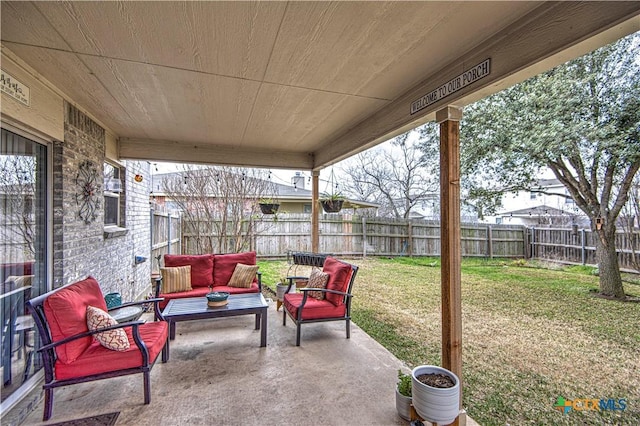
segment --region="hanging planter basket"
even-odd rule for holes
[[[260,203],[259,205],[262,213],[265,214],[276,214],[279,208],[280,204],[276,203]]]
[[[339,199],[341,200],[321,200],[321,204],[324,211],[328,213],[334,213],[339,212],[342,208],[344,200]]]

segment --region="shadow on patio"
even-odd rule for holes
[[[168,363],[157,362],[151,373],[151,405],[143,405],[142,375],[135,375],[70,386],[56,390],[53,418],[46,423],[42,423],[42,402],[27,418],[24,424],[48,424],[120,411],[116,425],[195,425],[218,424],[266,425],[285,424],[308,425],[376,424],[385,425],[407,425],[396,413],[394,391],[401,362],[354,324],[351,339],[345,339],[344,322],[311,324],[302,327],[302,346],[295,347],[295,327],[289,320],[286,327],[282,326],[282,311],[276,313],[275,302],[270,302],[268,313],[268,346],[260,349],[260,332],[254,329],[254,316],[248,316],[177,323],[176,340],[171,342],[171,357]]]

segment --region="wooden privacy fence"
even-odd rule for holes
[[[573,228],[530,228],[528,237],[531,250],[531,258],[546,259],[558,262],[577,264],[597,265],[596,253],[596,241],[597,235],[590,230]],[[632,271],[636,269],[634,262],[634,253],[640,256],[640,231],[636,229],[633,233],[628,234],[622,231],[617,231],[615,244],[618,256],[620,270]]]
[[[370,218],[336,214],[324,214],[319,221],[320,246],[319,252],[333,254],[337,256],[440,256],[440,224],[436,221],[414,220],[396,220],[385,218]],[[594,234],[589,230],[570,228],[528,228],[516,225],[462,224],[461,229],[462,255],[467,257],[532,258],[567,263],[596,265]],[[276,216],[267,215],[257,218],[253,218],[242,223],[244,245],[242,250],[255,250],[260,258],[283,258],[290,252],[311,252],[311,223],[309,214],[281,214]],[[187,223],[175,215],[152,211],[152,257],[169,253],[198,254],[203,238],[209,238],[207,244],[211,246],[211,252],[220,253],[225,251],[221,246],[234,247],[236,237],[230,236],[224,243],[217,234],[220,224],[209,220],[201,220],[196,223]],[[616,244],[621,270],[634,270],[634,253],[640,253],[640,230],[630,236],[621,231],[616,234]]]
[[[182,237],[182,222],[179,215],[168,213],[158,212],[151,209],[151,242],[152,270],[158,270],[159,266],[157,262],[157,257],[166,254],[182,254],[182,249],[181,245]]]
[[[394,220],[386,218],[367,218],[348,215],[323,215],[319,222],[319,251],[323,253],[331,253],[338,256],[365,256],[369,255],[382,256],[438,256],[440,252],[440,226],[438,222],[413,220]],[[287,214],[276,216],[265,216],[245,222],[242,229],[253,229],[253,235],[247,239],[245,250],[255,250],[260,257],[284,257],[288,251],[311,251],[311,223],[309,214]],[[461,231],[462,245],[462,255],[467,256],[498,257],[514,257],[521,258],[525,256],[526,228],[520,226],[473,224],[464,224]],[[183,252],[194,253],[193,249],[198,246],[192,241],[207,232],[202,228],[213,230],[218,228],[212,223],[207,225],[202,221],[198,221],[199,236],[191,232],[194,226],[183,223]],[[220,252],[219,247],[214,247],[214,252]],[[227,246],[234,246],[231,240]]]

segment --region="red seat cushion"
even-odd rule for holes
[[[323,267],[323,272],[329,273],[329,278],[326,287],[327,289],[340,291],[342,292],[346,292],[348,287],[349,282],[352,273],[352,269],[350,265],[330,257],[326,257]],[[343,302],[345,296],[330,293],[326,293],[326,299],[337,306]]]
[[[254,282],[249,288],[234,287],[224,286],[214,286],[212,290],[219,292],[228,292],[231,294],[237,294],[256,293],[260,292],[258,285]]]
[[[346,305],[342,303],[337,306],[325,299],[323,300],[319,300],[312,297],[308,297],[302,311],[302,319],[340,318],[345,316],[346,309]],[[297,293],[293,294],[285,294],[283,303],[285,308],[292,314],[294,318],[297,318],[299,308],[304,294]]]
[[[158,296],[164,298],[163,302],[159,302],[159,308],[164,309],[171,299],[175,299],[191,297],[204,297],[209,291],[209,287],[194,287],[193,290],[181,292],[161,294]]]
[[[44,312],[50,329],[53,342],[59,341],[67,337],[88,331],[86,316],[86,310],[88,305],[107,311],[106,303],[98,283],[92,276],[64,287],[48,297],[44,303]],[[58,359],[58,363],[66,364],[74,362],[92,343],[93,338],[90,336],[56,347],[56,352]]]
[[[213,272],[214,282],[214,286],[227,286],[229,282],[237,264],[240,263],[247,265],[256,265],[256,252],[243,252],[245,253],[223,254],[215,254],[215,267]],[[255,278],[253,282],[257,282]]]
[[[72,363],[63,363],[58,359],[55,365],[55,378],[61,380],[81,377],[142,366],[142,355],[133,338],[132,327],[125,327],[128,338],[131,343],[130,348],[123,352],[113,351],[102,346],[95,338],[89,347]],[[148,350],[150,364],[154,362],[166,342],[168,334],[168,324],[164,321],[157,321],[139,325],[140,335]]]
[[[214,259],[214,255],[210,254],[198,255],[178,255],[164,254],[164,267],[171,267],[184,266],[191,265],[191,284],[192,288],[199,287],[206,287],[213,285]]]

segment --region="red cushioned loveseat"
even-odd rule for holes
[[[37,325],[41,342],[39,349],[44,364],[45,380],[43,387],[45,392],[44,421],[50,419],[53,409],[53,390],[57,387],[131,374],[143,373],[144,403],[150,404],[150,372],[161,351],[165,362],[167,351],[168,324],[164,321],[145,322],[137,321],[98,327],[95,331],[89,331],[88,318],[89,306],[107,311],[107,306],[98,282],[92,276],[81,281],[59,288],[30,300],[26,304]],[[122,334],[123,329],[129,344],[116,350],[103,346],[94,336],[100,334],[116,332]],[[122,304],[121,307],[150,302],[158,303],[157,299]]]
[[[191,266],[191,284],[192,290],[172,293],[163,293],[161,280],[157,280],[155,296],[164,299],[159,305],[160,309],[164,309],[170,300],[174,299],[192,297],[203,297],[210,291],[210,287],[215,291],[227,292],[231,294],[258,293],[262,291],[261,274],[258,272],[249,288],[235,287],[228,286],[237,264],[256,265],[256,252],[243,252],[245,253],[222,254],[184,255],[178,255],[164,254],[164,267]]]

